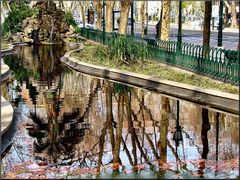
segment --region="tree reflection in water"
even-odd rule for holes
[[[35,157],[44,157],[44,160],[61,164],[70,165],[77,162],[82,167],[87,166],[96,167],[99,173],[106,165],[111,164],[115,172],[120,172],[121,168],[129,164],[133,167],[132,171],[139,172],[139,164],[154,164],[154,161],[158,161],[159,171],[163,171],[161,176],[164,176],[166,165],[169,161],[169,156],[173,155],[176,160],[176,170],[171,170],[176,173],[183,172],[192,172],[187,165],[184,153],[185,149],[184,142],[175,149],[174,146],[173,135],[169,136],[169,128],[173,128],[177,125],[170,122],[176,122],[176,118],[170,119],[171,110],[170,105],[176,106],[176,101],[170,102],[169,98],[161,96],[161,100],[159,114],[159,118],[155,120],[152,114],[152,109],[148,109],[148,104],[145,104],[146,98],[143,90],[139,91],[129,87],[107,81],[100,81],[95,79],[91,79],[90,86],[90,92],[87,101],[84,101],[84,105],[69,112],[59,113],[62,111],[60,105],[64,106],[64,99],[60,98],[60,87],[52,95],[52,103],[47,105],[48,119],[47,123],[35,114],[31,112],[31,117],[38,126],[34,129],[29,129],[29,134],[38,139],[35,143]],[[202,109],[202,126],[201,135],[203,151],[199,151],[201,156],[206,159],[209,149],[207,132],[209,131],[210,123],[207,111]],[[103,95],[103,106],[105,106],[105,113],[97,117],[95,113],[99,114],[96,104],[101,98],[97,94],[101,88]],[[183,131],[183,140],[187,141],[198,149],[201,144],[196,144],[187,131]],[[87,139],[91,140],[94,136],[97,140],[90,143],[88,149],[82,146],[81,151],[75,147],[82,142],[88,143]],[[199,174],[204,175],[205,161],[199,162]],[[85,128],[82,129],[76,128],[80,125],[85,123]],[[97,129],[100,134],[92,134]],[[91,120],[92,114],[94,118]],[[98,123],[102,124],[99,127]]]
[[[216,151],[217,155],[213,153],[213,147],[220,138],[225,139],[227,135],[233,142],[229,148],[234,149],[238,144],[239,136],[232,131],[239,132],[237,128],[238,123],[235,118],[230,115],[225,115],[219,114],[218,130],[219,132],[217,138],[214,128],[209,128],[215,124],[216,119],[211,116],[214,112],[190,103],[180,100],[179,111],[177,111],[177,101],[164,95],[144,90],[105,80],[95,78],[62,68],[57,62],[53,51],[48,53],[50,58],[44,60],[40,57],[40,61],[35,68],[39,70],[40,76],[36,79],[30,77],[25,84],[27,88],[20,86],[24,102],[31,111],[30,116],[33,122],[32,128],[28,124],[29,135],[35,138],[34,147],[34,157],[42,160],[64,165],[71,165],[75,164],[81,167],[91,167],[95,168],[100,172],[110,165],[115,172],[121,172],[124,168],[131,167],[133,172],[140,172],[147,163],[155,171],[161,171],[161,177],[165,176],[166,170],[171,171],[175,173],[192,171],[189,161],[205,159],[216,160],[215,156],[219,156],[218,160],[226,158],[236,158],[240,149],[230,152],[227,157],[222,151],[220,143],[216,145]],[[179,124],[183,127],[182,132],[183,141],[176,147],[173,138],[174,128],[178,126],[177,119],[179,120]],[[204,175],[206,165],[204,161],[200,161],[197,166],[200,174]],[[27,99],[31,99],[33,107],[27,103]],[[44,49],[39,49],[39,53],[50,50]],[[42,115],[40,110],[46,112],[46,116]],[[32,64],[27,63],[23,60],[23,64]],[[231,126],[226,124],[231,122]],[[224,141],[226,147],[228,143]],[[38,60],[39,56],[35,56]]]

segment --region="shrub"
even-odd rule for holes
[[[76,26],[77,24],[74,19],[72,13],[70,11],[66,11],[64,15],[64,21],[69,25],[71,25]]]
[[[108,45],[109,53],[110,57],[115,58],[121,62],[121,63],[130,64],[145,60],[148,56],[149,58],[149,51],[146,46],[142,43],[141,42],[137,42],[133,37],[129,37],[122,35],[118,36],[118,37],[111,40]]]
[[[64,16],[64,20],[68,25],[72,25],[77,33],[80,33],[80,29],[77,24],[73,17],[73,15],[71,11],[66,11]]]
[[[31,8],[26,4],[23,2],[17,2],[19,3],[14,2],[11,8],[11,12],[10,10],[7,15],[8,15],[5,20],[3,24],[3,35],[6,36],[11,36],[9,35],[16,32],[20,32],[22,29],[21,30],[21,25],[22,21],[28,17],[34,17],[38,16],[39,11],[35,8]]]
[[[128,86],[123,84],[117,83],[114,82],[113,85],[114,94],[119,94],[131,92],[132,88],[133,87]]]

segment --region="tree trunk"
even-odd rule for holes
[[[158,23],[157,34],[156,35],[157,39],[160,39],[161,41],[161,36],[162,22],[161,24],[162,20],[163,8],[162,4],[161,7],[160,19]]]
[[[86,23],[85,10],[85,5],[83,3],[85,2],[81,1],[79,3],[81,15],[82,17],[82,21],[84,28]]]
[[[6,8],[7,11],[11,11],[11,6],[10,6],[8,1],[4,1],[3,3],[2,1],[2,8]]]
[[[116,140],[114,148],[113,157],[113,163],[119,163],[120,159],[119,157],[120,149],[120,145],[122,141],[122,133],[124,113],[124,105],[125,99],[126,99],[124,94],[120,94],[122,95],[119,95],[118,114],[118,121],[116,131]]]
[[[207,159],[208,151],[209,153],[208,139],[207,134],[210,129],[211,126],[210,126],[208,114],[208,109],[203,108],[202,111],[202,125],[201,136],[203,147],[202,157],[203,159]]]
[[[126,34],[127,26],[129,12],[131,3],[131,0],[124,0],[126,1],[121,1],[121,12],[120,17],[119,30],[119,34]]]
[[[205,1],[205,7],[204,20],[203,35],[203,46],[209,47],[210,41],[210,28],[211,16],[212,6],[212,2],[210,1]]]
[[[160,148],[160,160],[163,160],[161,161],[166,162],[167,158],[167,139],[168,129],[169,119],[168,114],[170,109],[169,100],[167,97],[162,96],[161,101],[161,121],[160,128],[161,126],[160,135],[160,144],[159,142]]]
[[[112,152],[114,149],[115,143],[114,132],[113,127],[112,123],[113,125],[113,121],[112,104],[112,93],[111,84],[108,82],[106,82],[106,112],[107,124],[110,136],[111,143],[112,147]]]
[[[162,15],[161,24],[162,22],[161,33],[161,38],[159,39],[167,41],[169,39],[170,25],[170,9],[171,1],[169,0],[165,1],[163,1],[162,4],[163,8]]]
[[[94,0],[96,1],[94,1],[94,5],[95,7],[97,12],[97,16],[96,29],[99,29],[100,30],[102,26],[101,24],[102,20],[102,6],[101,1]]]
[[[137,14],[136,21],[139,22],[141,21],[141,1],[137,1]]]
[[[236,5],[236,1],[232,1],[231,8],[231,12],[232,20],[231,27],[233,28],[237,28],[238,24],[237,26],[237,18]]]
[[[141,1],[140,4],[140,11],[141,25],[141,36],[143,37],[144,36],[144,32],[145,18],[145,1]]]
[[[224,22],[224,27],[227,27],[228,23],[228,8],[229,7],[225,6],[225,10],[223,22]]]
[[[115,1],[106,1],[106,32],[112,32],[113,30],[113,10],[115,3]]]
[[[65,7],[64,6],[63,0],[59,0],[58,3],[58,7],[62,10],[64,11]]]
[[[133,125],[131,110],[131,93],[129,96],[129,99],[127,103],[126,104],[127,115],[128,125],[128,131],[131,135],[132,147],[133,163],[135,166],[137,163],[137,153],[136,142],[135,129]]]
[[[102,132],[99,138],[99,151],[97,165],[97,172],[100,172],[100,169],[102,162],[103,153],[104,149],[104,145],[106,133],[107,125],[108,124],[104,123],[104,128],[103,126]]]

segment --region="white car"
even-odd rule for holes
[[[78,20],[76,20],[76,24],[77,22],[78,27],[83,28],[84,26],[82,21]],[[85,23],[85,28],[94,29],[94,25],[87,23]]]

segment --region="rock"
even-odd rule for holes
[[[69,30],[75,32],[75,30],[73,26],[71,25],[70,24]]]
[[[20,42],[20,38],[17,36],[13,36],[11,37],[13,42]]]
[[[34,30],[38,30],[39,29],[39,25],[35,24],[34,24],[32,28]]]
[[[28,26],[23,29],[24,33],[28,35],[32,33],[33,28]]]
[[[73,34],[74,34],[74,31],[69,31],[65,33],[65,36],[68,37]]]
[[[23,20],[22,24],[22,28],[25,28],[27,26],[28,22],[28,18],[27,18]]]
[[[27,37],[23,37],[22,42],[29,43],[33,43],[33,39]]]
[[[35,41],[33,42],[46,41],[50,40],[53,42],[61,42],[64,37],[71,36],[75,33],[74,27],[69,25],[63,20],[65,15],[65,12],[60,9],[58,9],[56,5],[57,4],[52,1],[44,2],[46,1],[41,0],[36,3],[33,7],[38,9],[39,10],[39,14],[37,18],[29,17],[22,21],[22,29],[24,33],[22,35],[16,34],[16,37],[13,37],[14,40],[18,40],[24,37],[24,41],[31,42],[33,41],[32,36],[33,36],[33,32],[37,32],[39,33],[35,33],[34,37]]]
[[[69,42],[69,39],[68,38],[65,38],[61,40],[66,44],[70,43]]]

